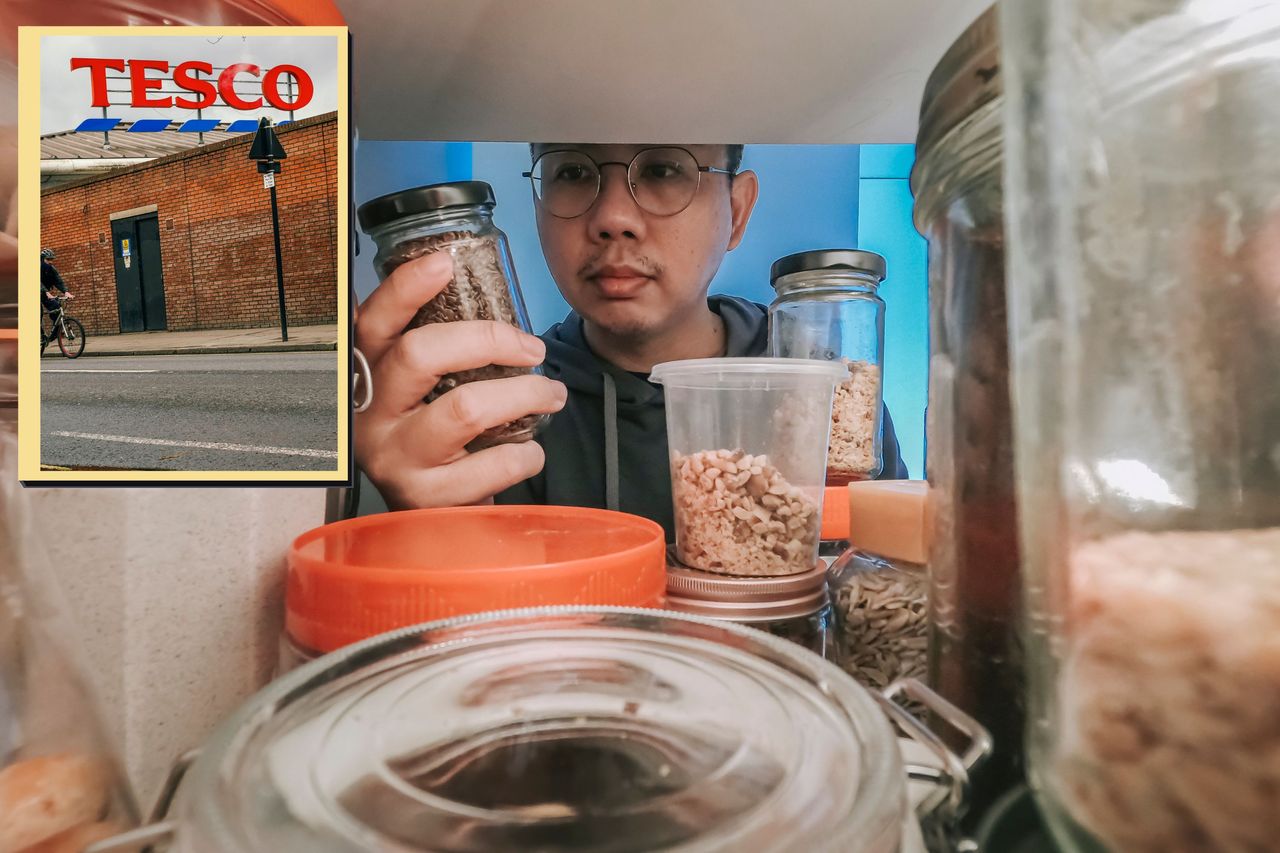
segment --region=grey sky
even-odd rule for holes
[[[84,118],[101,117],[102,109],[92,107],[91,76],[89,69],[70,70],[70,59],[74,56],[168,60],[171,67],[185,60],[204,60],[217,67],[239,62],[250,62],[265,70],[279,64],[294,64],[307,72],[316,87],[312,102],[294,114],[295,120],[337,109],[337,38],[329,36],[188,36],[170,35],[146,36],[129,35],[101,37],[51,36],[41,37],[41,134],[74,129]],[[129,121],[146,118],[196,119],[192,110],[152,108],[136,109],[127,106],[131,97],[125,92],[110,94],[112,105],[107,116]],[[289,117],[265,104],[263,110],[247,112],[232,109],[219,100],[203,113],[203,118],[229,121],[267,116],[278,122]],[[260,94],[260,84],[249,74],[238,75],[236,91],[252,100]],[[129,89],[128,80],[108,81],[109,89]],[[159,76],[157,72],[148,72],[150,78]]]

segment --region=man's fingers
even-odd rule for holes
[[[405,479],[394,502],[401,505],[394,508],[459,506],[480,502],[539,473],[545,462],[544,450],[535,441],[501,445],[465,456],[450,464],[422,470]]]
[[[478,369],[493,364],[514,367],[534,367],[545,359],[545,346],[542,341],[507,324],[494,321],[468,321],[428,325],[412,330],[400,337],[373,366],[375,394],[373,407],[382,416],[397,416],[417,406],[446,374]]]
[[[359,321],[356,326],[356,344],[371,363],[378,361],[389,347],[394,344],[418,310],[447,287],[453,277],[453,258],[447,251],[440,251],[406,262],[394,270],[374,291],[359,308]]]
[[[560,411],[565,405],[568,392],[562,383],[535,375],[524,376],[469,383],[454,388],[397,426],[397,431],[406,438],[399,442],[400,446],[421,447],[425,453],[415,453],[413,462],[428,467],[452,461],[465,445],[485,431],[533,414],[550,414]],[[411,436],[430,436],[430,441],[414,442]]]

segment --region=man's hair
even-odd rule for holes
[[[744,153],[745,146],[742,144],[725,144],[726,151],[727,163],[726,167],[731,173],[736,175],[740,168]],[[536,159],[537,155],[536,147],[539,143],[530,143],[529,145],[531,160]]]
[[[726,145],[727,157],[727,168],[731,173],[736,174],[740,168],[744,153],[745,146],[741,144]]]

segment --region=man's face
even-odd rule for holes
[[[687,208],[671,216],[656,215],[641,208],[629,190],[626,166],[644,145],[537,145],[534,155],[553,150],[572,150],[586,154],[597,163],[623,163],[601,167],[599,196],[585,213],[573,218],[559,218],[535,202],[538,229],[548,266],[566,300],[587,321],[618,339],[642,341],[677,325],[704,301],[706,292],[726,253],[740,243],[757,193],[756,177],[747,171],[732,179],[724,174],[700,173],[696,192]],[[727,167],[725,145],[685,146],[702,166]]]

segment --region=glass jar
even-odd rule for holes
[[[922,481],[879,481],[850,484],[848,491],[850,549],[830,567],[826,578],[835,607],[839,664],[849,673],[871,689],[882,689],[902,678],[924,678],[927,671],[929,632],[926,514],[927,484]]]
[[[528,333],[533,333],[515,272],[506,235],[494,224],[492,216],[496,202],[491,186],[483,181],[464,181],[417,187],[378,197],[361,205],[356,212],[361,226],[378,247],[373,263],[381,282],[403,263],[440,251],[449,252],[454,262],[454,280],[440,293],[420,308],[405,331],[432,323],[482,320],[504,322]],[[466,446],[471,452],[499,444],[531,440],[549,416],[533,414],[487,430]],[[429,403],[465,383],[540,373],[542,369],[491,365],[445,375],[424,400]]]
[[[1280,830],[1280,725],[1280,381],[1280,160],[1275,153],[1280,131],[1280,5],[1266,0],[1125,0],[1100,4],[1040,1],[1004,5],[1010,108],[1006,132],[1010,154],[1011,339],[1014,350],[1019,490],[1027,580],[1033,707],[1029,742],[1033,787],[1061,846],[1070,851],[1258,851],[1275,849]]]
[[[117,755],[105,732],[94,693],[74,639],[76,630],[40,551],[23,491],[17,482],[17,442],[11,417],[7,411],[0,427],[0,850],[27,853],[34,851],[75,851],[133,826],[138,819],[132,796],[122,776]]]
[[[926,425],[931,514],[930,553],[932,633],[930,684],[949,700],[979,719],[995,736],[995,754],[974,787],[975,814],[1022,780],[1025,685],[1020,636],[1021,596],[1005,288],[1002,170],[1002,95],[997,18],[994,6],[967,29],[942,58],[928,80],[922,105],[916,164],[911,175],[917,228],[928,241],[930,369]]]
[[[675,564],[668,564],[665,606],[672,611],[727,621],[755,628],[794,643],[829,660],[835,660],[836,651],[832,608],[825,581],[825,565],[818,565],[808,573],[779,577],[733,577],[689,569]]]
[[[886,273],[885,258],[874,253],[855,250],[823,250],[798,253],[780,259],[771,266],[771,283],[778,295],[769,308],[771,354],[775,357],[841,361],[850,373],[836,389],[827,464],[827,485],[839,487],[849,482],[876,478],[883,469],[882,434],[883,388],[882,375],[885,304],[876,292]]]
[[[488,614],[395,631],[316,660],[270,685],[224,725],[198,757],[180,791],[173,821],[144,829],[148,841],[171,839],[176,853],[414,850],[703,851],[918,853],[921,827],[912,812],[938,806],[937,797],[909,798],[904,763],[889,719],[896,720],[952,772],[940,789],[944,800],[963,799],[963,775],[983,747],[984,733],[974,729],[974,747],[963,759],[944,749],[885,696],[868,692],[830,664],[792,644],[735,625],[659,611],[551,608]]]

